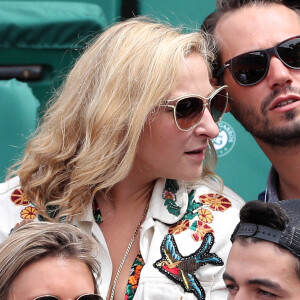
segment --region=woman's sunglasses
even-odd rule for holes
[[[162,104],[159,106],[172,108],[174,113],[174,119],[176,124],[179,129],[183,131],[187,131],[192,129],[196,127],[200,122],[203,114],[206,107],[208,107],[213,119],[216,123],[220,121],[226,110],[228,102],[228,94],[226,89],[227,87],[226,85],[218,88],[214,91],[207,97],[202,96],[193,94],[181,96],[176,98],[164,101],[167,104]],[[176,104],[169,104],[176,101]]]
[[[284,65],[292,69],[300,69],[300,36],[295,36],[281,42],[274,47],[268,49],[251,51],[237,56],[227,61],[218,71],[216,77],[220,77],[227,67],[232,75],[235,81],[239,84],[243,86],[249,86],[257,84],[265,78],[268,72],[270,63],[270,57],[275,55]]]
[[[76,300],[103,300],[103,299],[100,295],[94,294],[85,294],[87,295],[82,295],[77,298]],[[44,295],[36,298],[33,300],[59,300],[61,299],[55,296],[48,295]]]

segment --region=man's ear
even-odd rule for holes
[[[212,77],[210,80],[211,84],[213,84],[211,85],[215,87],[219,86],[219,81],[216,77]],[[225,113],[229,112],[231,110],[230,103],[229,101],[228,104],[226,108]]]
[[[228,104],[226,108],[225,113],[232,111],[231,110],[230,104],[228,101]]]
[[[218,86],[218,81],[216,77],[211,77],[210,82],[212,85],[213,86],[215,87]]]

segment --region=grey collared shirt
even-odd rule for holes
[[[265,191],[259,194],[258,199],[266,203],[275,203],[280,201],[280,198],[279,200],[277,189],[279,178],[278,174],[274,167],[273,168],[273,164],[270,169],[270,170],[267,181],[267,186]]]

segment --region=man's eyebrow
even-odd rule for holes
[[[225,271],[223,274],[223,280],[229,280],[235,282],[235,279],[227,273]]]
[[[271,288],[272,288],[278,291],[283,292],[283,290],[281,286],[277,283],[268,279],[253,279],[248,281],[248,284],[256,284]]]

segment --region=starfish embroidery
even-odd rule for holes
[[[159,271],[167,275],[172,281],[179,283],[184,289],[187,292],[193,293],[198,300],[205,300],[205,291],[194,274],[194,272],[202,266],[208,264],[216,265],[219,266],[224,264],[221,258],[219,258],[215,253],[209,253],[214,243],[214,237],[212,233],[207,233],[204,237],[201,246],[192,254],[188,256],[182,256],[178,250],[174,237],[170,234],[166,235],[161,246],[161,250],[162,258],[154,263],[154,267],[158,268]]]

